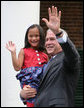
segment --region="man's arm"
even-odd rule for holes
[[[78,63],[81,64],[79,63],[80,61],[80,56],[75,46],[71,40],[70,41],[69,37],[67,37],[67,41],[66,42],[61,44],[61,46],[65,54],[67,61],[68,65],[72,68],[73,67]]]
[[[76,63],[80,62],[80,56],[75,46],[71,40],[70,40],[66,31],[62,29],[61,28],[62,33],[61,36],[56,37],[63,50],[65,54],[66,59],[67,61],[65,62],[67,62],[69,66],[71,66],[72,69],[72,65],[74,67]]]

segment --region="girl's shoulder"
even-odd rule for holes
[[[19,55],[22,54],[24,55],[24,51],[23,48],[21,48],[19,54]]]
[[[48,56],[45,52],[41,52],[42,56],[46,59],[48,60]]]
[[[32,49],[30,48],[23,48],[24,51],[30,51]]]
[[[41,52],[42,55],[47,56],[48,56],[45,52]]]
[[[35,51],[31,48],[23,48],[24,53],[27,54],[25,53],[29,54],[33,54]]]

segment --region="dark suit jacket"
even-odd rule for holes
[[[42,81],[41,82],[35,103],[35,107],[73,107],[74,105],[74,99],[75,91],[76,89],[79,76],[80,59],[80,57],[75,47],[69,38],[68,38],[67,42],[62,44],[61,45],[63,49],[63,52],[58,53],[56,57],[52,60],[45,70]]]

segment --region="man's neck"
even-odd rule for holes
[[[59,53],[63,51],[61,48],[60,50],[55,52],[54,54],[50,55],[50,58],[54,57]]]

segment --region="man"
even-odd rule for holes
[[[80,57],[74,45],[69,38],[67,34],[64,30],[60,28],[60,24],[61,12],[60,10],[58,14],[57,12],[57,8],[53,6],[52,5],[52,9],[49,8],[49,22],[48,20],[44,18],[42,19],[46,24],[49,29],[46,34],[46,38],[45,45],[48,55],[51,57],[48,63],[44,66],[43,71],[43,77],[38,91],[36,100],[34,106],[37,107],[73,107],[74,105],[74,98],[76,89],[79,76],[79,75]],[[22,90],[20,94],[22,95],[20,96],[26,99],[27,98],[34,97],[36,93],[35,89],[33,89],[30,87],[26,87],[26,90]]]

